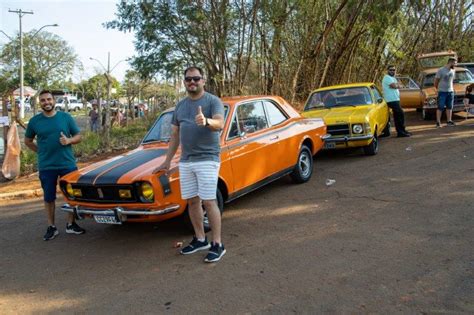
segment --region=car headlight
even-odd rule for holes
[[[147,201],[153,201],[154,199],[154,193],[153,188],[151,184],[147,182],[143,182],[140,186],[140,194],[146,202]]]
[[[362,125],[360,124],[355,124],[353,125],[352,126],[352,132],[355,134],[359,134],[363,133],[364,130]]]
[[[72,187],[72,184],[68,183],[66,186],[66,191],[69,197],[71,198],[78,197],[82,197],[82,193],[81,189],[75,188]]]

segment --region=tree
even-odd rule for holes
[[[77,61],[77,57],[73,49],[62,39],[58,36],[45,31],[40,32],[33,36],[37,31],[33,30],[23,35],[24,63],[24,77],[25,85],[29,85],[36,89],[44,88],[56,83],[65,81],[70,76]],[[10,81],[15,82],[19,82],[19,39],[16,39],[3,46],[0,52],[0,62],[5,65],[0,71],[0,76],[8,75]]]

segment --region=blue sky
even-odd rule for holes
[[[74,82],[79,81],[81,77],[88,78],[99,72],[103,72],[100,65],[95,61],[88,59],[92,57],[98,59],[106,68],[107,64],[107,52],[111,52],[111,68],[120,61],[131,57],[135,54],[133,43],[134,38],[132,33],[123,33],[116,30],[108,30],[103,27],[102,23],[113,20],[115,16],[117,1],[107,0],[90,1],[86,0],[22,1],[0,0],[0,29],[12,37],[19,31],[19,22],[18,15],[7,11],[10,9],[15,10],[19,9],[33,11],[33,15],[25,15],[22,20],[23,32],[27,32],[33,29],[38,29],[44,25],[57,23],[60,27],[48,27],[43,30],[59,35],[72,46],[85,68],[85,73],[81,75],[77,70],[72,77]],[[122,80],[126,70],[130,68],[126,61],[119,63],[112,73],[118,80]],[[0,44],[4,44],[10,40],[0,33]]]

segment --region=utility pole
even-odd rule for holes
[[[108,52],[107,73],[106,72],[107,88],[107,100],[105,110],[106,110],[105,119],[105,127],[104,140],[107,148],[109,147],[110,143],[110,133],[107,129],[111,128],[110,123],[110,108],[111,96],[111,92],[110,63],[110,52]]]
[[[24,117],[25,112],[24,103],[24,68],[23,63],[24,65],[23,48],[22,23],[22,17],[27,14],[33,14],[33,11],[24,11],[20,9],[18,10],[9,10],[10,13],[14,13],[18,14],[19,18],[19,30],[20,52],[20,118],[23,119]],[[15,107],[15,104],[11,105]]]

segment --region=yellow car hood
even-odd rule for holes
[[[374,105],[362,105],[360,106],[353,106],[335,107],[328,109],[314,109],[307,111],[302,112],[302,116],[310,118],[322,118],[327,125],[339,124],[348,123],[363,123],[368,121],[368,116],[371,110],[374,109]]]

